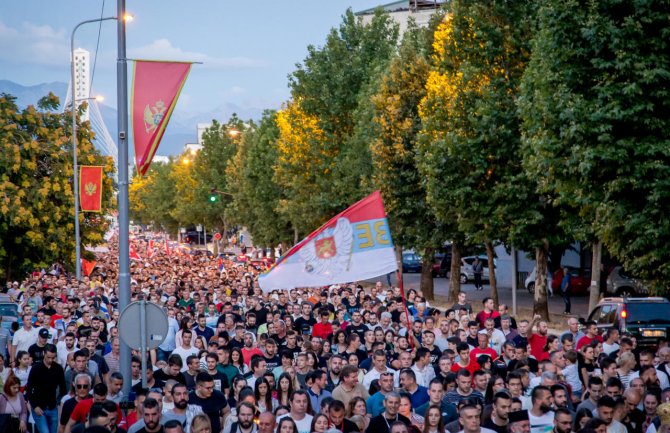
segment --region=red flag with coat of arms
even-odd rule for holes
[[[144,175],[148,169],[159,145],[191,67],[191,63],[138,60],[134,64],[131,104],[131,115],[136,164],[139,175]]]
[[[102,184],[103,166],[80,166],[79,189],[80,205],[82,212],[101,212],[102,208]]]

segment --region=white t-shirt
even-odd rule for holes
[[[28,349],[31,345],[36,343],[38,338],[39,329],[34,327],[27,331],[23,327],[16,331],[13,337],[12,344],[13,345],[17,346],[15,354],[16,353],[17,355],[19,351],[28,351]]]
[[[610,345],[606,342],[604,342],[603,345],[603,351],[605,354],[610,355],[611,353],[616,351],[619,350],[620,346],[615,342],[614,344]]]
[[[67,362],[67,358],[70,353],[74,353],[77,349],[75,345],[73,345],[72,350],[68,350],[64,341],[61,341],[56,344],[57,350],[57,362],[65,369],[68,367]]]
[[[531,430],[531,433],[548,433],[552,431],[554,426],[554,412],[550,411],[543,415],[539,417],[533,415],[531,411],[528,411],[529,418]]]
[[[187,349],[180,346],[172,351],[172,354],[176,354],[180,356],[182,360],[183,364],[181,372],[188,370],[187,358],[192,355],[198,356],[198,349],[192,347]]]
[[[305,417],[301,420],[296,420],[295,418],[291,417],[296,424],[298,433],[310,433],[311,427],[311,423],[313,418],[310,414],[305,414]],[[291,413],[287,413],[277,418],[277,424],[285,417],[291,416]]]

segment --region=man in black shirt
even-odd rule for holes
[[[181,371],[183,366],[183,362],[181,358],[178,354],[171,354],[168,358],[168,366],[164,369],[159,369],[155,371],[153,375],[156,380],[163,382],[167,382],[167,380],[172,379],[179,383],[186,384],[186,379],[184,375]]]
[[[28,352],[32,358],[34,363],[40,362],[44,358],[45,348],[49,339],[51,338],[51,335],[47,329],[43,328],[39,330],[37,342],[28,348]]]
[[[91,376],[86,373],[79,373],[74,378],[73,383],[74,397],[69,399],[63,404],[60,417],[60,424],[64,430],[76,406],[80,401],[91,398],[89,392],[91,389]],[[50,430],[50,433],[53,433],[57,430]],[[44,431],[40,429],[39,432]],[[38,428],[39,430],[39,423]]]
[[[397,421],[401,421],[408,426],[410,425],[410,420],[404,416],[398,413],[400,402],[400,396],[397,392],[393,391],[385,395],[384,406],[385,410],[379,415],[372,418],[368,427],[365,433],[390,433],[390,425]]]
[[[294,327],[295,331],[302,335],[310,335],[313,327],[316,323],[316,319],[312,315],[312,307],[310,303],[304,302],[301,307],[302,315],[296,319],[294,323]]]
[[[57,351],[56,346],[52,344],[46,344],[44,348],[44,353],[43,360],[33,365],[29,375],[26,387],[26,397],[32,408],[32,413],[40,432],[50,432],[55,433],[58,428],[58,408],[57,401],[59,396],[63,396],[67,394],[67,389],[65,385],[64,372],[62,366],[55,362]]]
[[[351,324],[348,325],[346,329],[346,334],[356,333],[359,337],[362,342],[364,339],[365,333],[369,328],[364,324],[362,320],[362,316],[360,311],[354,311],[351,315],[352,320]]]
[[[202,372],[196,376],[196,389],[189,394],[189,404],[199,405],[205,414],[209,417],[211,422],[212,432],[220,432],[222,428],[221,418],[230,411],[225,395],[221,392],[214,389],[214,382],[212,377],[208,373]]]
[[[275,340],[272,338],[268,338],[265,342],[265,351],[264,358],[266,362],[268,372],[272,370],[280,365],[281,365],[281,360],[277,353],[278,349]]]

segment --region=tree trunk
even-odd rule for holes
[[[422,257],[422,269],[420,287],[424,297],[428,300],[434,300],[434,285],[433,272],[434,248],[426,248]]]
[[[485,243],[487,254],[489,266],[489,281],[491,297],[493,300],[495,305],[498,306],[499,304],[499,299],[497,287],[496,272],[495,268],[494,255],[494,247],[491,241]]]
[[[599,240],[595,240],[592,245],[591,280],[589,302],[589,312],[593,310],[598,304],[600,296],[600,276],[601,272],[600,269],[602,254],[602,242]]]
[[[449,282],[448,303],[451,304],[455,304],[458,300],[458,294],[461,288],[460,281],[461,255],[460,248],[461,246],[458,242],[454,241],[452,243],[452,249],[451,266]]]
[[[298,229],[294,227],[294,233],[293,246],[295,246],[299,241],[299,236]]]
[[[545,239],[543,246],[536,248],[536,276],[534,298],[533,314],[539,314],[544,321],[549,319],[547,292],[547,251],[548,243]]]

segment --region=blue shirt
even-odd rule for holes
[[[374,394],[367,400],[366,405],[367,413],[371,414],[371,417],[374,417],[384,412],[384,406],[383,404],[385,397],[380,391]]]
[[[411,402],[412,408],[417,408],[429,401],[429,396],[427,392],[427,388],[419,385],[417,389],[411,396]]]

